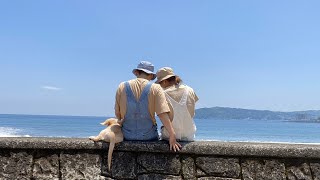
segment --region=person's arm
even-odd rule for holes
[[[120,106],[120,93],[121,95],[120,86],[122,84],[120,84],[116,92],[115,99],[115,108],[114,106],[115,112],[115,116],[119,119],[121,119]]]
[[[180,151],[181,146],[176,140],[176,138],[174,130],[171,122],[169,118],[168,113],[162,113],[157,116],[160,118],[160,119],[162,123],[168,132],[169,134],[169,140],[170,150],[174,150],[176,153],[176,151]]]

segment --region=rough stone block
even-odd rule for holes
[[[104,177],[100,176],[101,172],[101,162],[99,154],[84,153],[78,151],[76,155],[76,153],[62,153],[60,156],[60,162],[61,178],[64,179],[104,179]]]
[[[239,179],[228,178],[216,177],[200,177],[202,178],[198,178],[198,180],[241,180]]]
[[[197,174],[195,175],[199,177],[200,176],[206,176],[206,173],[200,169],[198,168],[197,167],[196,172]]]
[[[32,175],[32,162],[33,156],[30,154],[26,152],[16,152],[10,151],[12,152],[0,152],[0,179],[20,179],[18,180],[30,179]]]
[[[251,180],[255,179],[268,180],[284,180],[286,179],[285,170],[285,164],[282,162],[277,161],[279,160],[245,160],[242,164],[242,175],[244,180]]]
[[[182,180],[182,177],[178,176],[169,175],[155,174],[142,174],[144,175],[139,175],[138,178],[138,180],[164,180],[164,179],[167,180]]]
[[[310,167],[313,175],[313,179],[316,180],[320,180],[320,163],[310,163]]]
[[[107,156],[107,152],[103,155],[102,166],[102,175],[115,178],[118,179],[131,179],[136,178],[136,168],[137,170],[136,156],[134,153],[126,152],[113,152],[112,162],[111,167],[111,172],[108,172]]]
[[[194,179],[196,176],[195,167],[195,163],[193,158],[185,156],[185,157],[182,158],[182,174],[184,179]]]
[[[178,155],[174,154],[160,154],[148,153],[146,154],[138,155],[137,161],[138,165],[139,163],[138,174],[151,173],[164,173],[174,175],[179,175],[179,174],[181,167],[181,163]]]
[[[48,179],[57,180],[59,179],[59,156],[56,154],[47,153],[46,155],[44,154],[39,154],[35,155],[34,159],[33,174],[33,178],[37,179],[38,180],[42,179],[44,180]]]
[[[205,157],[198,157],[196,160],[196,166],[206,173],[206,175],[224,177],[234,178],[238,178],[240,175],[241,170],[240,169],[240,164],[238,159],[232,158],[225,158]],[[196,174],[199,176],[200,176],[200,174]]]
[[[290,180],[312,180],[312,177],[309,165],[307,163],[303,163],[291,162],[292,163],[288,163],[286,168],[287,170],[287,179]]]

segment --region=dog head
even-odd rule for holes
[[[105,122],[99,123],[102,125],[109,126],[113,124],[118,124],[117,120],[118,121],[116,118],[110,118],[104,121]]]

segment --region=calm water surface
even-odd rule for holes
[[[278,142],[301,143],[320,143],[320,123],[311,123],[289,122],[278,120],[225,120],[203,119],[194,119],[197,127],[196,140],[207,140],[230,141],[261,142]],[[98,124],[106,119],[106,117],[76,116],[54,116],[32,115],[8,115],[0,114],[0,137],[87,137],[98,134],[104,127]],[[160,126],[162,122],[158,121],[158,125]]]

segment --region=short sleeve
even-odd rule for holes
[[[153,87],[154,87],[155,97],[155,111],[157,115],[164,113],[166,113],[170,112],[170,109],[167,101],[163,90],[160,85],[156,84],[154,84]]]

